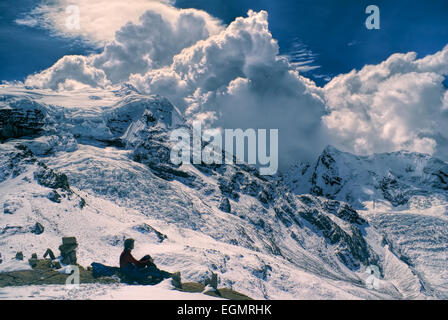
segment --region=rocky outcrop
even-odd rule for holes
[[[30,232],[35,234],[38,235],[39,235],[43,233],[45,229],[43,225],[38,222],[36,222],[34,226],[30,229]]]
[[[368,227],[368,223],[358,215],[359,214],[347,204],[336,201],[319,198],[309,195],[303,195],[301,196],[290,196],[282,200],[278,200],[274,208],[277,217],[283,224],[291,229],[295,226],[308,229],[324,238],[333,249],[334,254],[344,265],[353,270],[357,270],[363,265],[378,264],[378,256],[366,241],[363,235],[363,230]],[[334,215],[337,219],[331,217]],[[296,241],[301,241],[296,238]]]
[[[231,211],[231,206],[228,198],[224,197],[222,199],[218,208],[222,211],[228,213],[232,212]]]
[[[297,194],[303,194],[310,193],[317,196],[321,196],[331,199],[348,202],[357,209],[363,209],[363,202],[374,200],[378,201],[385,200],[395,207],[408,205],[413,197],[436,195],[448,201],[446,190],[448,190],[448,163],[428,155],[403,151],[365,156],[358,156],[340,151],[329,145],[319,157],[315,164],[301,164],[293,166],[285,178],[290,189]]]
[[[11,138],[19,138],[25,136],[32,135],[36,134],[40,132],[44,126],[44,115],[42,111],[38,109],[25,110],[15,109],[0,109],[0,142],[4,141]]]

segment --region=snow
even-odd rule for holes
[[[53,285],[12,287],[0,288],[0,299],[9,300],[104,300],[220,300],[222,299],[198,293],[187,293],[174,290],[170,284],[168,279],[163,282],[154,286],[127,285],[119,284],[108,285],[102,284],[80,284],[78,288],[69,289],[64,285]]]
[[[32,270],[32,269],[28,262],[14,259],[13,261],[12,259],[8,261],[3,261],[0,265],[0,272],[10,272],[17,271]]]
[[[353,172],[364,172],[365,164],[352,171],[346,162],[351,158],[345,155],[337,159],[344,178],[354,179],[351,188],[344,189],[342,201],[350,194],[361,194],[362,208],[367,208],[372,197],[380,199],[375,202],[376,211],[362,213],[372,224],[352,223],[339,216],[330,207],[341,208],[339,202],[309,195],[307,200],[296,195],[283,185],[280,177],[261,179],[247,166],[230,165],[212,169],[185,165],[165,172],[164,152],[169,148],[169,130],[183,124],[182,116],[167,100],[161,97],[94,89],[68,93],[0,86],[1,107],[42,109],[46,115],[44,132],[39,136],[14,139],[0,145],[0,211],[0,251],[4,261],[0,268],[5,268],[18,251],[23,251],[26,262],[33,252],[40,256],[50,247],[57,255],[62,236],[75,236],[80,244],[77,250],[78,262],[86,268],[94,261],[116,267],[125,237],[136,239],[135,256],[151,255],[160,268],[170,272],[180,271],[184,282],[193,281],[202,282],[214,272],[220,277],[219,286],[230,288],[256,299],[424,299],[445,296],[442,281],[446,274],[441,272],[437,281],[435,273],[447,264],[442,255],[446,252],[443,246],[435,247],[442,252],[426,265],[412,267],[397,257],[395,245],[407,246],[406,239],[394,240],[393,248],[383,241],[383,231],[388,228],[382,220],[370,219],[392,205],[381,199],[374,183],[359,183]],[[0,298],[85,299],[189,299],[210,298],[199,294],[186,294],[171,290],[166,282],[154,287],[115,285],[84,285],[69,297],[64,286],[34,286],[0,289]],[[38,183],[34,177],[39,164],[18,157],[18,145],[27,145],[36,158],[58,173],[67,175],[71,191],[49,188]],[[372,290],[365,287],[367,261],[375,261],[382,269],[381,289]],[[415,194],[408,210],[417,210],[425,200],[443,209],[445,198],[442,192],[433,192],[430,198]],[[410,181],[422,176],[421,186],[433,181],[430,175],[425,175],[425,162],[438,167],[444,165],[422,156]],[[369,256],[357,257],[347,248],[351,241],[358,243],[365,242]],[[286,177],[287,182],[298,181],[292,187],[310,194],[310,184],[302,176]],[[219,204],[225,196],[231,205],[230,214],[219,210]],[[30,232],[37,221],[45,227],[42,235]],[[61,195],[60,203],[51,201],[49,195],[55,191]],[[355,263],[344,263],[337,254],[342,252]],[[319,221],[328,222],[328,230],[318,228]],[[307,178],[312,170],[311,166],[306,170],[299,168]],[[442,225],[437,232],[440,238],[445,230]],[[341,240],[329,239],[336,232]],[[154,229],[167,237],[161,240]],[[310,214],[311,221],[305,219],[306,213]],[[151,114],[156,121],[147,121]],[[382,163],[389,161],[385,155]],[[440,222],[444,215],[439,212]],[[367,173],[361,177],[371,178]],[[436,268],[430,268],[437,261]]]
[[[358,211],[375,229],[382,238],[388,248],[384,268],[388,270],[386,278],[392,276],[396,278],[392,283],[404,290],[401,294],[413,299],[419,290],[415,278],[421,285],[421,290],[431,296],[441,299],[448,299],[448,237],[448,203],[447,182],[444,178],[448,172],[448,163],[426,155],[402,151],[361,157],[340,151],[332,147],[328,147],[315,164],[300,164],[292,168],[286,178],[291,189],[298,194],[311,192],[320,190],[323,194],[337,200],[349,201]],[[393,181],[385,184],[384,181]]]

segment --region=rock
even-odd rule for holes
[[[63,237],[62,240],[63,245],[76,245],[77,247],[77,242],[76,237]]]
[[[59,251],[60,249],[62,259],[62,263],[68,265],[73,265],[77,264],[76,249],[78,245],[75,237],[63,237],[62,240],[63,244],[59,247]]]
[[[17,252],[15,258],[17,260],[22,260],[24,259],[23,252]]]
[[[19,138],[23,136],[32,135],[39,133],[42,129],[44,125],[44,115],[42,111],[38,109],[25,110],[13,109],[0,109],[0,142],[4,141],[11,138]]]
[[[48,255],[50,259],[51,260],[55,260],[55,256],[52,250],[48,248],[44,254],[43,256],[44,260]]]
[[[86,204],[86,200],[85,199],[81,197],[79,202],[79,206],[81,210],[82,209],[84,208]]]
[[[157,241],[160,243],[161,243],[168,238],[166,235],[160,232],[151,226],[147,224],[143,223],[144,224],[138,225],[133,227],[133,229],[143,234],[153,234],[157,237]]]
[[[37,223],[31,228],[30,232],[35,233],[33,234],[39,235],[43,233],[44,232],[44,228],[39,222],[35,222]]]
[[[221,201],[221,202],[218,208],[222,211],[228,213],[232,212],[231,211],[231,206],[228,198],[224,197]]]
[[[39,169],[34,172],[34,177],[40,185],[53,189],[62,189],[70,192],[70,185],[69,187],[68,177],[64,174],[57,173],[53,170],[49,168],[43,163],[39,162]]]
[[[181,276],[180,272],[176,272],[172,274],[172,280],[171,282],[174,287],[180,289],[182,289]]]
[[[37,259],[38,258],[36,253],[33,253],[31,256],[32,259]]]
[[[0,264],[3,262],[1,252],[0,254]]]
[[[38,262],[37,256],[36,258],[30,258],[28,261],[31,267],[34,268],[37,266]]]
[[[48,199],[53,202],[57,203],[61,203],[61,198],[62,198],[60,194],[56,191],[54,190],[50,192],[47,196]]]
[[[214,273],[213,272],[211,278],[206,279],[205,282],[205,286],[210,285],[213,289],[217,290],[218,284],[218,275]]]
[[[14,202],[8,202],[3,204],[3,213],[6,214],[14,214],[20,207],[20,203]]]

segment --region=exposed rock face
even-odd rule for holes
[[[134,227],[133,228],[141,233],[146,234],[151,234],[156,236],[157,238],[157,242],[161,243],[168,238],[166,235],[160,232],[151,226],[147,224],[142,224]]]
[[[43,163],[39,163],[39,169],[34,173],[34,177],[40,185],[50,188],[55,189],[62,189],[67,191],[70,190],[67,176],[64,174],[60,174],[49,168]]]
[[[4,141],[11,138],[18,138],[24,136],[33,135],[39,133],[42,129],[44,125],[44,115],[42,111],[38,109],[25,110],[15,109],[0,109],[0,142]]]
[[[221,201],[221,202],[218,208],[222,211],[228,213],[232,212],[231,211],[231,206],[229,200],[229,199],[224,197]]]
[[[342,152],[329,145],[314,164],[302,164],[294,166],[285,177],[289,186],[296,194],[304,194],[309,193],[331,199],[348,202],[357,209],[363,208],[362,202],[376,200],[386,200],[394,207],[406,205],[415,197],[433,195],[438,195],[448,201],[448,163],[427,155],[403,151],[390,153],[378,154],[370,156],[358,156]]]
[[[274,209],[279,219],[284,225],[290,227],[293,231],[293,226],[297,226],[301,228],[305,228],[323,236],[334,247],[334,251],[339,260],[350,269],[355,270],[359,269],[361,265],[378,264],[379,258],[372,248],[367,243],[363,235],[363,229],[368,227],[368,223],[358,215],[358,213],[346,204],[341,204],[340,202],[318,198],[306,195],[300,196],[292,196],[284,200],[278,200]],[[339,219],[332,219],[330,215],[333,215]]]

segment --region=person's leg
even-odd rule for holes
[[[129,264],[123,268],[122,271],[130,280],[140,282],[146,280],[147,278],[146,272],[145,272],[142,270],[131,264]]]

